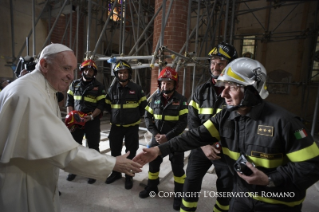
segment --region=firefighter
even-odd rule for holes
[[[143,150],[134,160],[145,163],[150,161],[160,155],[164,156],[175,151],[183,151],[206,144],[221,141],[223,155],[234,177],[234,186],[229,211],[234,212],[261,211],[272,211],[301,212],[302,203],[305,198],[307,188],[319,180],[319,149],[314,139],[299,118],[282,108],[264,100],[268,95],[266,83],[267,74],[265,68],[258,61],[248,58],[238,58],[227,65],[217,80],[217,86],[225,86],[222,95],[227,105],[225,109],[215,115],[198,128],[189,131],[158,147]],[[212,159],[219,159],[219,155],[213,154]]]
[[[209,80],[196,88],[189,104],[188,125],[189,129],[197,128],[222,109],[225,105],[225,101],[220,95],[223,89],[222,87],[215,87],[216,80],[228,63],[237,58],[237,51],[232,45],[224,43],[220,43],[209,52],[210,62],[210,68],[209,72],[211,76]],[[184,196],[182,202],[181,211],[196,211],[198,200],[203,178],[213,163],[214,165],[217,176],[216,186],[218,192],[227,192],[232,190],[232,176],[225,162],[218,160],[213,161],[211,156],[215,151],[214,145],[207,145],[200,148],[195,149],[191,151],[186,172],[186,178],[184,186],[184,192],[191,192],[193,195]],[[213,211],[228,211],[230,197],[217,197],[217,199]]]
[[[152,133],[152,141],[150,146],[156,146],[166,142],[170,139],[182,133],[187,125],[187,116],[188,112],[187,105],[187,99],[176,91],[178,84],[178,74],[172,67],[165,67],[160,73],[158,77],[158,84],[161,89],[161,92],[155,95],[150,101],[145,109],[145,121],[147,129]],[[149,193],[152,191],[158,193],[159,176],[160,166],[163,160],[164,159],[160,156],[149,164],[148,183],[144,190],[140,192],[139,197],[144,198],[149,197]],[[184,152],[179,152],[181,153],[170,154],[169,158],[171,162],[172,169],[174,176],[175,193],[183,191],[183,186],[185,179],[185,173],[183,168],[184,158]],[[181,195],[174,197],[173,209],[180,210],[181,200]]]
[[[95,150],[99,152],[100,134],[100,118],[102,114],[104,107],[105,91],[103,85],[94,78],[97,74],[97,67],[94,61],[90,59],[83,61],[79,68],[82,77],[72,82],[67,93],[67,98],[66,105],[68,114],[73,110],[82,112],[86,114],[83,118],[85,122],[85,128],[78,128],[73,132],[71,132],[74,140],[80,144],[82,144],[83,136],[85,135],[88,147]],[[70,173],[67,178],[68,181],[72,181],[77,175]],[[87,183],[91,184],[95,183],[96,179],[89,178]]]
[[[113,69],[113,72],[117,80],[108,90],[105,100],[106,105],[106,109],[110,114],[111,129],[109,136],[111,155],[115,157],[121,155],[124,137],[125,141],[126,152],[130,151],[129,159],[135,157],[137,149],[139,148],[139,137],[138,133],[140,120],[144,113],[145,107],[147,104],[145,94],[141,87],[131,81],[132,75],[132,69],[129,63],[123,60],[118,60]],[[106,181],[107,185],[123,177],[120,172],[113,171]],[[125,174],[125,189],[131,189],[133,185],[133,180],[131,176]]]

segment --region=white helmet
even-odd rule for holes
[[[244,57],[242,57],[234,60],[226,66],[220,75],[217,80],[217,86],[223,86],[224,82],[232,82],[236,83],[240,85],[247,86],[251,85],[257,90],[259,94],[262,99],[266,99],[269,94],[267,90],[266,82],[267,74],[265,67],[261,63],[256,60]]]

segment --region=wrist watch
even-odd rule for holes
[[[94,119],[93,115],[90,115],[91,120],[95,120]]]
[[[270,178],[272,177],[268,177],[269,180],[268,183],[267,187],[275,187],[275,185],[272,179]]]

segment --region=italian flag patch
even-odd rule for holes
[[[301,129],[297,131],[294,133],[294,135],[296,138],[297,139],[301,139],[307,137],[307,134],[305,129]]]

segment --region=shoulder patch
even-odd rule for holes
[[[272,126],[258,125],[257,132],[257,134],[262,135],[269,136],[273,137],[273,128]]]
[[[300,139],[307,137],[307,133],[305,129],[300,129],[296,131],[295,130],[294,135],[297,140]]]

